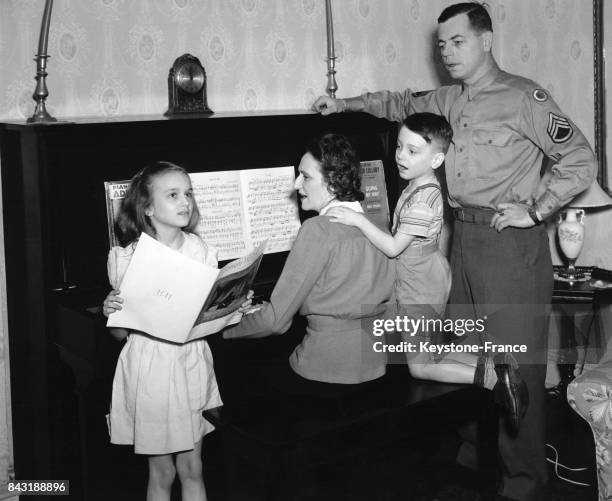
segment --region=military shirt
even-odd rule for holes
[[[412,93],[410,89],[400,92],[385,91],[362,94],[359,108],[376,116],[399,122],[414,112],[430,112],[446,116],[454,132],[453,141],[446,156],[445,165],[450,205],[454,207],[482,207],[495,209],[502,202],[534,204],[541,216],[546,217],[566,204],[593,182],[597,170],[594,153],[583,134],[561,110],[547,92],[531,80],[504,72],[495,66],[473,85],[459,84],[444,86],[432,91]],[[544,154],[553,160],[552,176],[542,193],[538,196],[541,168]]]

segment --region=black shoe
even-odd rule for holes
[[[559,399],[565,396],[567,389],[567,384],[566,386],[562,380],[558,384],[545,390],[547,396],[554,399]]]
[[[516,435],[520,428],[520,423],[526,412],[529,404],[529,395],[527,387],[525,383],[521,378],[518,369],[518,364],[512,355],[508,354],[504,354],[503,358],[495,364],[495,371],[499,380],[493,388],[494,398],[495,402],[506,412],[506,422],[511,433]]]

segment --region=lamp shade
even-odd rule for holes
[[[567,207],[579,209],[587,209],[602,208],[608,206],[612,206],[612,197],[605,191],[601,188],[597,181],[594,181],[588,188],[576,196],[572,201],[567,204]]]

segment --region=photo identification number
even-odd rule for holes
[[[53,495],[69,495],[69,481],[65,480],[10,480],[7,484],[7,489],[9,493],[12,493],[24,495],[38,494]]]

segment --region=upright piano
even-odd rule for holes
[[[15,470],[18,479],[87,479],[87,421],[94,420],[104,437],[103,412],[108,405],[107,391],[119,345],[107,335],[98,308],[109,289],[106,266],[109,247],[104,181],[128,179],[150,161],[169,160],[193,172],[243,169],[297,165],[309,139],[326,132],[345,133],[357,147],[361,160],[383,160],[390,207],[396,205],[399,183],[393,158],[397,125],[363,114],[343,114],[326,117],[303,111],[257,113],[220,113],[210,116],[191,116],[169,119],[158,115],[65,120],[50,125],[9,122],[0,123],[0,146],[6,258]],[[260,297],[269,294],[287,256],[287,252],[265,255],[255,287]],[[211,338],[216,363],[222,365],[224,344]],[[91,399],[98,400],[99,415],[91,416]],[[70,396],[74,389],[78,397],[74,406]]]

